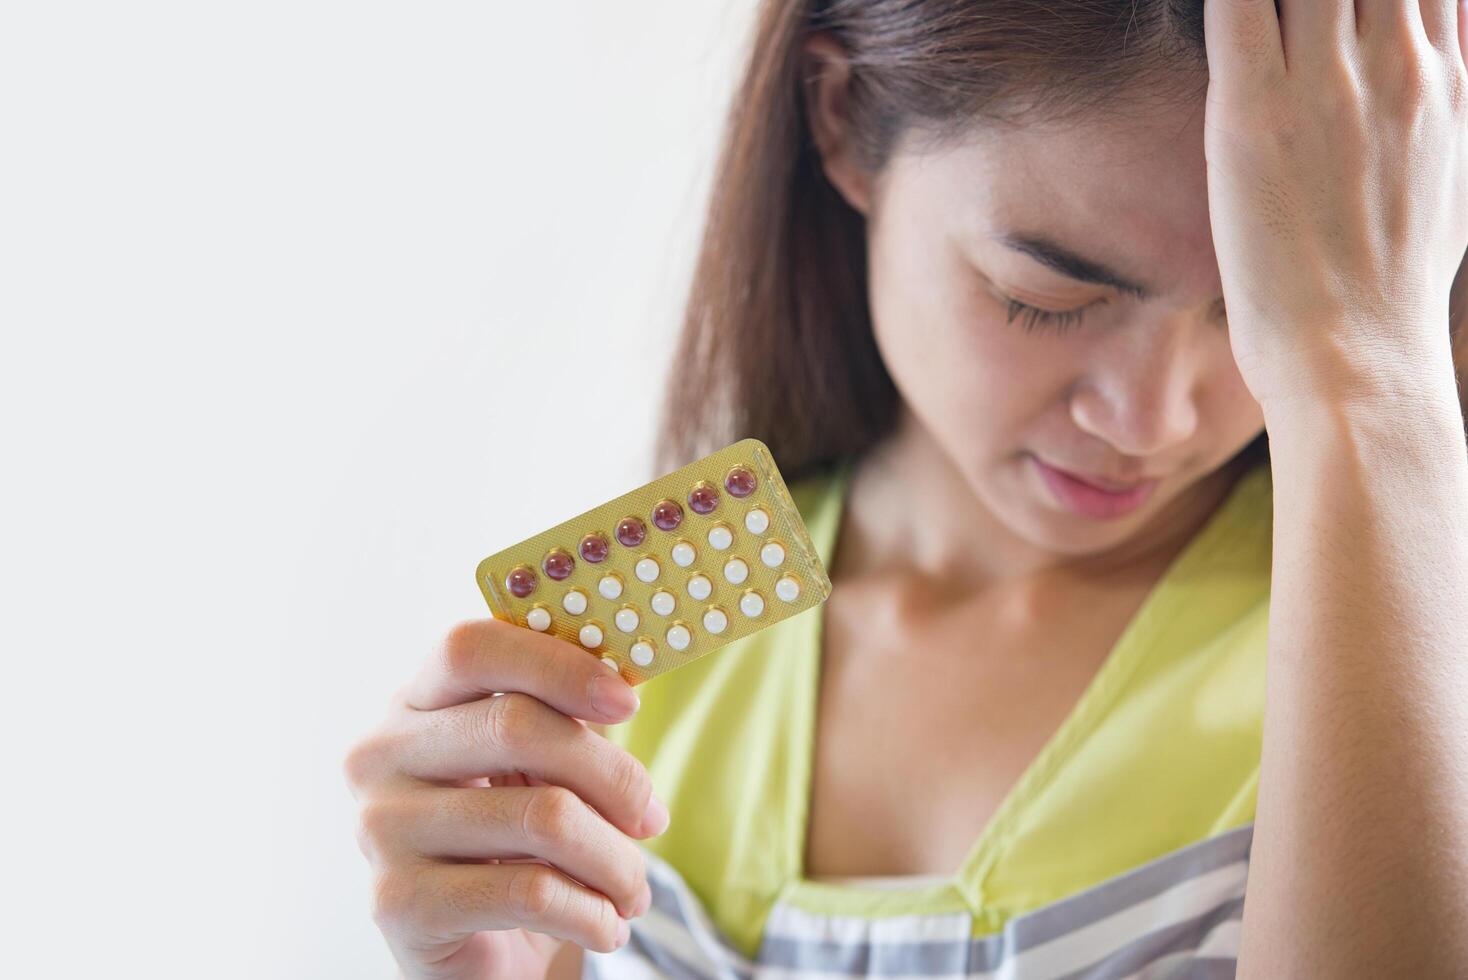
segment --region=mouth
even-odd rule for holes
[[[1070,471],[1048,464],[1032,453],[1028,457],[1033,463],[1042,481],[1058,505],[1077,515],[1097,520],[1115,519],[1130,513],[1143,505],[1152,494],[1160,481],[1155,478],[1129,482],[1122,482],[1096,475]]]
[[[1108,493],[1121,494],[1133,491],[1149,482],[1157,482],[1153,479],[1140,479],[1128,481],[1109,478],[1101,475],[1072,470],[1050,464],[1045,464],[1055,471],[1062,474],[1071,479]]]

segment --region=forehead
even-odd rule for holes
[[[1202,101],[1140,111],[1124,118],[976,129],[961,142],[895,160],[891,182],[909,184],[902,192],[952,226],[953,235],[979,249],[993,249],[992,236],[1004,232],[1037,233],[1074,247],[1107,264],[1158,284],[1168,292],[1217,292],[1218,280],[1209,219],[1203,136]]]

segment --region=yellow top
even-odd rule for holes
[[[999,932],[1005,923],[1175,851],[1253,821],[1262,734],[1272,514],[1268,463],[1250,469],[1153,588],[1074,707],[981,831],[956,875],[935,885],[900,890],[808,880],[803,871],[824,607],[813,609],[640,686],[641,708],[632,720],[607,728],[607,736],[643,761],[673,816],[668,831],[642,845],[676,869],[707,909],[714,925],[747,957],[756,954],[769,910],[776,904],[819,914],[878,917],[971,911],[975,937]],[[849,462],[789,488],[824,563],[831,564],[851,470]]]

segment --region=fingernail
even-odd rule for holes
[[[626,944],[630,936],[630,926],[627,920],[619,918],[615,942],[616,947],[620,948]]]
[[[637,710],[640,706],[640,700],[633,689],[619,678],[605,675],[594,677],[591,687],[590,696],[592,706],[602,714],[611,717],[622,718]]]
[[[642,819],[642,831],[645,836],[657,836],[665,831],[670,821],[670,816],[667,807],[654,793],[650,797]]]

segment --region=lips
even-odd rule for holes
[[[1122,481],[1070,470],[1059,467],[1051,467],[1058,472],[1072,479],[1089,485],[1099,490],[1111,493],[1124,493],[1135,489],[1148,481],[1144,480]]]
[[[1103,477],[1069,471],[1050,465],[1032,454],[1031,459],[1042,480],[1057,504],[1075,514],[1097,520],[1115,519],[1135,510],[1149,498],[1160,480],[1154,478],[1129,482],[1116,481]]]

